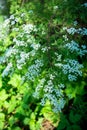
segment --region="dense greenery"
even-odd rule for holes
[[[8,0],[5,6],[0,13],[0,70],[0,130],[63,130],[81,130],[85,129],[87,118],[87,104],[86,100],[87,92],[87,83],[86,85],[87,77],[87,39],[87,19],[86,21],[87,13],[87,5],[86,0],[24,0]]]

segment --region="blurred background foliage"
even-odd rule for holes
[[[14,23],[10,23],[9,31],[6,31],[7,35],[4,39],[4,41],[0,35],[0,56],[3,56],[7,48],[15,46],[12,40],[21,33],[13,30],[15,28],[21,28],[21,25],[26,24],[31,24],[35,25],[38,29],[37,33],[33,32],[32,33],[37,42],[40,42],[41,46],[47,45],[46,46],[52,48],[46,54],[42,54],[42,52],[37,53],[34,60],[31,56],[30,62],[28,61],[27,65],[32,64],[36,58],[44,58],[48,65],[42,68],[44,70],[41,76],[37,77],[36,78],[34,83],[26,80],[21,84],[21,78],[23,74],[27,71],[26,65],[20,72],[16,67],[14,58],[9,61],[14,62],[15,72],[14,74],[4,76],[3,78],[2,73],[5,68],[7,64],[5,61],[4,65],[0,64],[0,130],[85,130],[87,119],[87,55],[83,55],[82,57],[77,56],[76,54],[67,52],[67,50],[62,47],[64,39],[62,37],[65,33],[70,41],[73,39],[78,42],[82,45],[82,44],[86,46],[87,34],[83,35],[79,35],[75,34],[70,36],[65,29],[63,32],[63,27],[71,28],[73,26],[77,28],[87,28],[87,5],[86,0],[48,0],[0,0],[0,23],[3,23],[5,19],[6,19],[13,15],[19,20]],[[48,69],[51,74],[54,70],[61,75],[61,79],[55,78],[55,83],[63,81],[64,80],[65,87],[63,90],[65,97],[66,103],[63,108],[61,112],[56,112],[58,113],[53,112],[52,107],[48,99],[45,105],[41,107],[40,99],[35,99],[32,95],[34,92],[35,88],[40,80],[46,76]],[[62,75],[61,72],[54,68],[53,63],[55,63],[54,52],[59,52],[60,54],[62,50],[62,60],[66,57],[75,57],[79,62],[85,66],[83,69],[83,76],[78,78],[76,82],[70,82],[66,79],[66,75]],[[40,95],[43,96],[42,90]],[[84,3],[86,3],[86,7],[84,7]],[[26,41],[26,37],[22,39]],[[20,48],[21,50],[25,48]],[[23,16],[21,19],[21,15]],[[2,29],[5,31],[7,30]],[[1,30],[1,24],[0,27]]]

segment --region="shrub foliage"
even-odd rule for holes
[[[87,46],[86,42],[87,38],[87,27],[86,29],[87,21],[86,19],[87,15],[87,4],[85,0],[49,0],[35,0],[31,1],[25,0],[17,0],[15,1],[11,0],[7,0],[8,9],[9,11],[8,16],[1,22],[0,29],[0,85],[0,130],[19,130],[23,129],[24,130],[46,130],[52,129],[65,130],[79,130],[84,129],[84,127],[86,120],[85,114],[87,114],[86,108],[87,104],[85,98],[87,94],[86,90],[87,68],[87,62],[86,64],[87,56]],[[1,16],[4,16],[3,12]]]

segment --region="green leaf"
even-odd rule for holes
[[[57,126],[60,119],[59,113],[57,114],[55,114],[52,110],[51,105],[49,101],[48,100],[43,108],[42,107],[41,113],[41,115],[42,113],[45,118],[46,119],[52,122],[52,124],[56,127]]]
[[[0,91],[0,99],[1,101],[5,101],[8,97],[8,93],[7,95],[5,89],[1,90],[3,91]]]
[[[15,130],[21,130],[21,128],[19,127],[16,127],[11,129]]]
[[[69,123],[66,117],[64,117],[66,116],[62,114],[60,115],[61,119],[60,117],[60,122],[59,122],[57,130],[62,130],[65,129],[68,125],[69,127]]]
[[[82,130],[80,126],[78,125],[73,125],[72,128],[74,130]]]
[[[69,115],[69,119],[72,123],[76,123],[80,121],[81,117],[82,116],[78,114],[74,114],[72,110]]]
[[[2,80],[0,75],[0,89],[2,86]]]
[[[72,126],[70,125],[71,126],[67,126],[66,130],[73,130]]]
[[[9,107],[9,103],[6,101],[4,101],[3,106],[3,107],[7,109]]]
[[[5,114],[4,113],[0,113],[0,121],[4,121],[5,117]]]
[[[15,87],[16,87],[20,86],[21,79],[20,75],[14,74],[10,81],[7,83],[10,84]]]
[[[0,120],[0,130],[3,130],[4,126],[4,122]]]
[[[17,102],[15,97],[13,96],[12,96],[10,101],[9,104],[8,113],[10,113],[15,109]]]
[[[11,116],[10,118],[9,116],[9,121],[8,121],[10,125],[10,127],[14,126],[12,125],[15,124],[15,121],[16,123],[18,119],[13,116]]]

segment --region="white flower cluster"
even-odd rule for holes
[[[68,29],[67,30],[68,33],[73,35],[74,34],[78,31],[73,27]]]
[[[42,47],[41,49],[43,53],[47,51],[48,51],[48,47],[44,46],[46,47]]]
[[[58,86],[59,87],[55,88],[53,83],[52,80],[48,80],[46,85],[44,87],[43,92],[44,90],[44,95],[42,99],[41,100],[41,105],[43,105],[44,106],[46,102],[46,99],[47,101],[48,99],[53,107],[53,111],[56,112],[61,111],[65,104],[65,100],[63,98],[63,93],[62,88],[65,87],[63,84],[58,85]]]
[[[83,3],[85,4],[82,4],[82,6],[87,7],[87,3]]]
[[[63,35],[64,40],[67,41],[68,41],[68,39],[67,35]]]
[[[20,29],[15,27],[11,29],[13,30],[11,31],[15,31],[18,32],[19,30]]]
[[[38,43],[39,44],[33,43],[32,42],[31,46],[34,50],[38,50],[40,48],[40,44]]]
[[[26,14],[27,13],[21,13],[21,17],[24,17]]]
[[[22,46],[26,46],[26,42],[21,40],[19,40],[15,38],[14,37],[13,42],[17,43],[16,44],[16,46],[21,47]]]
[[[61,59],[62,61],[62,55],[55,52],[55,54],[57,58],[56,59],[57,63],[54,64],[55,66],[61,68],[62,66]]]
[[[75,33],[83,35],[87,35],[87,28],[79,28],[77,29],[73,27],[69,28],[65,27],[63,27],[63,30],[66,30],[69,34],[74,35]]]
[[[57,61],[61,61],[62,59],[62,54],[59,54],[55,52],[55,56],[57,57]]]
[[[56,6],[53,7],[54,10],[57,10],[59,8],[57,4]]]
[[[18,69],[22,69],[22,66],[26,64],[26,60],[29,59],[29,53],[21,52],[20,55],[20,59],[17,59],[17,67]]]
[[[33,12],[33,10],[29,10],[29,13],[32,14]]]
[[[11,23],[11,25],[13,25],[17,22],[19,22],[19,18],[17,18],[13,15],[11,15],[9,19]]]
[[[79,55],[82,56],[86,54],[87,54],[87,52],[86,45],[81,45],[81,46],[80,48],[79,44],[72,40],[71,42],[66,44],[65,47],[65,48],[69,49],[71,53],[75,52]]]
[[[0,58],[0,64],[5,63],[5,58],[6,57],[2,56]]]
[[[44,106],[47,100],[49,100],[53,108],[52,108],[54,112],[57,112],[61,111],[65,104],[65,101],[63,97],[64,95],[63,94],[63,90],[61,90],[65,87],[64,84],[58,84],[58,86],[56,86],[56,89],[53,83],[53,82],[55,75],[54,77],[52,73],[51,75],[48,76],[50,76],[48,81],[45,80],[47,79],[43,78],[41,79],[36,87],[35,92],[34,91],[33,97],[39,99],[41,98],[41,105]]]
[[[12,56],[12,55],[16,55],[18,52],[18,50],[13,47],[9,47],[6,51],[5,53],[5,57],[8,58]]]
[[[80,70],[84,67],[83,66],[82,64],[79,64],[79,62],[75,60],[70,59],[66,59],[68,60],[65,60],[66,64],[62,65],[62,69],[63,73],[68,75],[68,80],[71,81],[76,81],[78,76],[82,76],[82,71]]]
[[[9,19],[7,19],[2,23],[0,23],[0,40],[1,40],[5,41],[9,32],[9,21],[10,23]]]
[[[10,72],[12,67],[12,63],[8,63],[7,67],[6,67],[2,73],[2,77],[3,77],[7,76]]]
[[[40,97],[40,91],[43,89],[44,85],[44,84],[46,80],[45,78],[42,78],[39,82],[37,86],[36,87],[34,94],[33,92],[33,97],[39,99]]]
[[[74,21],[73,25],[74,23],[74,26],[77,26],[78,22],[76,21]]]
[[[65,47],[68,48],[73,54],[74,51],[78,52],[79,48],[79,44],[72,40],[71,42],[66,44]]]
[[[22,27],[25,33],[30,34],[32,30],[33,31],[37,31],[35,27],[35,25],[31,24],[23,24],[23,26]]]
[[[39,75],[40,71],[40,69],[43,65],[43,64],[42,60],[36,60],[35,63],[36,64],[34,64],[30,66],[29,65],[28,71],[23,78],[25,79],[26,78],[29,80],[34,81],[35,77],[37,77]]]
[[[87,28],[79,28],[78,30],[77,28],[77,33],[83,35],[87,35]]]
[[[43,105],[45,104],[47,99],[50,101],[51,105],[53,105],[53,110],[55,113],[62,112],[60,111],[64,108],[65,102],[65,101],[63,97],[61,97],[57,99],[57,97],[53,94],[44,94],[44,96],[41,101],[41,105],[45,106]]]

